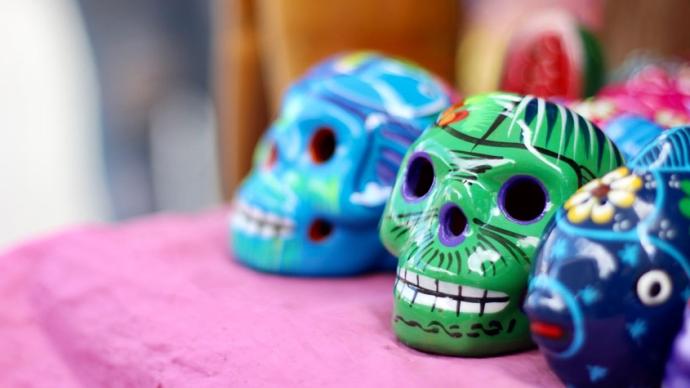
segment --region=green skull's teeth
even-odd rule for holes
[[[450,295],[459,296],[460,294],[460,287],[459,285],[446,282],[440,282],[439,280],[439,284],[438,288],[439,292],[443,294]]]
[[[484,296],[485,290],[473,287],[466,286],[462,286],[461,290],[462,292],[462,296],[476,298],[481,298]],[[487,294],[488,296],[488,291]]]
[[[416,283],[419,287],[419,288],[431,290],[436,290],[440,285],[440,281],[438,284],[436,280],[425,276],[415,274],[416,282]]]
[[[231,218],[231,224],[233,229],[249,235],[265,239],[278,238],[284,238],[290,236],[294,233],[294,221],[285,217],[282,217],[275,214],[264,211],[254,206],[241,202],[237,202]]]
[[[396,284],[396,295],[401,299],[411,304],[429,306],[435,310],[459,313],[487,314],[499,312],[509,305],[509,296],[501,291],[492,291],[474,287],[442,281],[404,269],[398,269],[398,280]]]
[[[484,313],[488,314],[500,312],[502,310],[508,305],[508,302],[505,302],[501,303],[489,303],[485,304],[484,311]]]

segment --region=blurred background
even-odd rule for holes
[[[690,56],[690,3],[686,0],[526,0],[437,0],[429,3],[412,0],[353,0],[329,3],[319,0],[31,0],[0,0],[0,193],[0,249],[39,234],[76,224],[117,221],[161,211],[199,211],[225,202],[248,169],[255,142],[275,114],[285,87],[315,62],[341,50],[372,49],[412,59],[454,84],[464,94],[508,88],[506,63],[514,60],[511,48],[519,47],[534,28],[555,24],[564,47],[569,45],[570,35],[586,30],[600,43],[602,61],[609,75],[635,53],[687,60]],[[582,88],[565,97],[585,97],[593,91]]]

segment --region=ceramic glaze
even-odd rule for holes
[[[684,305],[690,293],[688,284],[690,237],[690,126],[667,131],[649,145],[626,167],[619,168],[585,185],[563,205],[538,250],[525,308],[530,319],[533,336],[553,369],[567,386],[653,387],[660,385],[664,365],[673,337],[680,327]]]
[[[664,128],[650,120],[640,116],[627,114],[623,114],[609,121],[603,129],[605,133],[616,145],[623,155],[626,160],[631,160],[641,152],[644,148],[658,137],[663,132]]]
[[[258,270],[285,274],[334,276],[355,274],[382,267],[394,268],[394,261],[386,252],[378,239],[377,226],[401,160],[407,148],[444,108],[451,104],[454,93],[440,81],[422,69],[409,63],[365,52],[337,56],[317,66],[289,89],[284,99],[279,116],[256,147],[253,169],[236,194],[235,205],[231,221],[232,250],[239,261]]]
[[[435,127],[429,129],[413,144],[404,159],[381,223],[380,233],[385,246],[399,258],[395,290],[394,329],[399,339],[410,346],[429,352],[468,356],[487,356],[531,347],[527,318],[520,310],[533,254],[545,227],[558,207],[582,185],[621,165],[622,157],[612,142],[598,129],[571,110],[535,97],[496,93],[470,98],[450,108],[439,117]]]
[[[676,337],[672,349],[669,360],[666,366],[665,375],[663,385],[664,388],[687,388],[690,384],[690,305],[686,305],[683,327]]]

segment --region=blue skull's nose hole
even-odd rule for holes
[[[443,206],[439,214],[439,239],[444,245],[452,247],[461,243],[464,239],[468,224],[467,218],[462,210],[456,205],[452,203],[449,203]]]
[[[320,219],[315,219],[311,224],[308,230],[308,235],[309,239],[313,242],[320,242],[324,240],[330,236],[332,232],[333,228],[332,224],[326,220]]]

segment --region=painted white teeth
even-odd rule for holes
[[[439,281],[439,293],[445,294],[448,295],[459,296],[460,288],[460,286],[452,283],[444,282]]]
[[[269,225],[265,225],[260,228],[259,233],[260,236],[265,238],[269,238],[274,234],[273,231],[273,227]]]
[[[280,238],[284,238],[294,234],[295,222],[288,218],[277,215],[242,202],[237,202],[231,217],[231,224],[233,228],[246,234],[265,239]]]
[[[505,306],[503,303],[487,303],[484,308],[484,313],[490,314],[492,313],[496,313],[502,310],[509,303],[505,302]]]
[[[464,303],[468,306],[462,306],[461,308],[461,312],[479,314],[481,310],[481,307],[479,303]],[[485,313],[486,311],[486,305],[485,307]]]
[[[438,280],[400,268],[398,272],[398,278],[395,289],[395,294],[403,300],[411,304],[429,306],[432,310],[443,311],[449,311],[457,313],[486,314],[491,314],[499,312],[506,308],[509,303],[509,296],[502,292],[482,289]]]
[[[484,296],[484,291],[483,289],[475,288],[476,287],[463,286],[461,292],[462,290],[462,296],[476,298],[480,298]]]
[[[258,234],[259,227],[258,229],[258,224],[254,222],[248,222],[245,230],[248,233],[246,234],[254,235]]]
[[[401,296],[404,300],[411,301],[412,301],[413,296],[414,298],[415,291],[412,287],[406,286],[402,287]]]
[[[436,298],[435,303],[435,309],[436,309],[440,311],[455,311],[455,310],[457,306],[457,300],[450,298]]]
[[[435,280],[428,277],[423,276],[419,276],[417,285],[421,288],[435,291],[437,286],[436,287],[436,282]]]
[[[431,306],[437,298],[436,296],[430,294],[420,293],[422,292],[418,293],[417,294],[415,298],[415,303],[417,303],[423,305]]]

